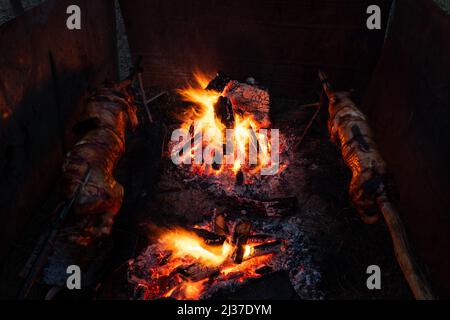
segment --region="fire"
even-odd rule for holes
[[[231,248],[229,248],[224,244],[221,252],[215,248],[207,247],[199,237],[192,233],[182,230],[178,230],[165,233],[160,241],[166,249],[171,250],[173,258],[182,258],[188,256],[198,260],[206,266],[218,266],[224,262]]]
[[[196,136],[201,135],[203,139],[200,143],[194,142],[188,153],[182,155],[182,160],[191,157],[195,172],[206,175],[230,174],[234,176],[240,171],[247,173],[251,176],[259,173],[263,167],[269,167],[271,163],[271,144],[268,136],[269,130],[260,130],[265,128],[250,114],[237,113],[233,105],[233,127],[227,127],[216,114],[215,106],[224,93],[205,89],[208,85],[208,80],[206,76],[200,73],[195,73],[196,84],[178,91],[184,100],[194,104],[189,116],[183,120],[182,129],[189,130],[192,140]],[[224,155],[222,164],[212,168],[203,161],[199,162],[195,157],[199,152],[203,155],[205,143],[209,146],[210,156],[214,157],[216,151]],[[233,129],[233,136],[229,138],[227,129]],[[228,147],[231,152],[224,152]],[[253,164],[249,161],[252,156]]]
[[[272,254],[265,255],[252,258],[253,249],[258,243],[245,245],[244,261],[240,264],[235,264],[231,259],[234,248],[227,238],[222,245],[218,246],[207,245],[203,239],[198,236],[193,232],[182,229],[166,231],[160,236],[159,245],[161,252],[161,265],[157,266],[154,270],[151,270],[155,284],[150,285],[151,290],[150,295],[150,299],[165,298],[171,298],[192,300],[199,299],[205,290],[205,286],[210,285],[215,281],[220,281],[224,279],[235,279],[240,282],[250,278],[260,277],[255,270],[263,264],[268,262]],[[208,271],[207,275],[198,279],[187,279],[180,275],[179,270],[187,266],[198,265]],[[165,282],[165,286],[160,285]]]
[[[166,250],[170,250],[173,258],[178,259],[182,259],[188,257],[190,257],[197,260],[206,266],[212,267],[219,266],[225,263],[227,259],[229,259],[234,247],[227,241],[224,242],[221,248],[216,248],[213,246],[206,245],[203,240],[194,233],[180,229],[165,233],[159,240]],[[244,260],[252,254],[252,249],[253,245],[245,245]]]
[[[203,290],[203,287],[204,283],[209,279],[205,279],[197,282],[187,282],[182,285],[182,290],[185,294],[185,298],[189,300],[197,299],[200,297]]]

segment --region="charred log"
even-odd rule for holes
[[[238,264],[242,263],[245,251],[245,246],[247,242],[251,229],[251,223],[246,220],[240,220],[235,224],[231,238],[231,242],[234,247],[234,251],[232,255],[232,259],[234,263]]]
[[[252,248],[252,251],[248,257],[246,257],[246,260],[252,259],[259,256],[276,253],[280,251],[283,245],[283,243],[280,239],[275,241],[266,243],[259,245],[256,246]]]
[[[229,235],[229,231],[227,223],[225,216],[217,211],[217,209],[214,209],[213,218],[213,232],[218,235],[223,236],[225,237]]]
[[[245,178],[244,174],[242,170],[239,170],[237,174],[236,175],[236,184],[240,186],[244,185],[245,179]]]
[[[222,245],[226,239],[226,237],[212,232],[210,232],[204,229],[194,228],[190,229],[206,243],[204,244],[211,245]]]
[[[232,80],[227,85],[223,92],[223,95],[229,98],[235,108],[235,112],[243,114],[247,113],[252,115],[255,120],[259,123],[262,128],[269,128],[271,123],[269,115],[270,107],[270,99],[268,91],[257,86]]]
[[[178,267],[177,271],[181,276],[187,280],[194,282],[196,282],[215,275],[219,274],[220,270],[218,267],[211,267],[205,266],[200,263],[196,263],[186,266]]]
[[[233,106],[230,100],[226,97],[220,96],[214,106],[214,109],[215,115],[226,128],[231,129],[234,127],[235,121]]]
[[[247,244],[256,244],[270,242],[276,241],[275,237],[271,235],[259,234],[253,234],[255,235],[250,235],[247,240]]]

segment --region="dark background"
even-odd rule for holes
[[[223,70],[237,78],[252,76],[271,88],[271,94],[296,97],[308,94],[317,90],[317,68],[325,68],[335,82],[346,88],[353,86],[360,89],[366,86],[379,55],[385,31],[370,31],[366,28],[367,6],[377,3],[382,9],[384,29],[389,11],[390,0],[366,1],[323,0],[319,1],[304,0],[292,1],[260,0],[236,1],[154,1],[121,1],[132,53],[143,55],[146,70],[145,79],[147,84],[177,87],[184,84],[192,75],[192,71],[197,69],[212,75],[218,70]]]

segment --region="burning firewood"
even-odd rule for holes
[[[247,242],[251,229],[251,223],[246,220],[241,220],[235,223],[231,239],[231,243],[234,247],[234,251],[232,255],[232,260],[238,264],[242,263],[245,251],[245,246]]]
[[[246,243],[251,244],[265,243],[277,241],[275,237],[271,235],[259,234],[258,234],[249,235],[249,236]]]
[[[214,209],[213,216],[213,232],[218,235],[226,237],[229,233],[229,231],[227,223],[225,216],[221,213],[219,213],[217,209]]]
[[[252,259],[259,256],[262,256],[279,252],[283,246],[283,242],[280,240],[275,240],[270,242],[269,242],[258,245],[253,247],[249,254],[245,257],[245,261],[246,260]]]
[[[146,300],[148,299],[150,295],[148,286],[144,284],[138,284],[135,289],[133,293],[133,299],[136,300]]]
[[[238,111],[238,112],[251,114],[258,123],[260,123],[262,128],[269,128],[271,123],[269,116],[270,106],[270,99],[268,91],[255,86],[233,80],[228,83],[223,92],[223,95],[230,99],[233,105]]]
[[[219,274],[221,268],[217,267],[211,267],[203,265],[200,263],[195,263],[187,266],[182,266],[177,269],[177,271],[181,276],[190,281],[195,282],[211,277],[211,276]]]
[[[189,138],[183,135],[183,142],[173,140],[172,159],[176,159],[177,164],[191,164],[194,159],[194,173],[200,172],[204,175],[226,176],[233,177],[236,185],[241,186],[247,183],[253,183],[260,173],[266,175],[266,170],[275,160],[274,152],[279,154],[279,144],[272,139],[269,140],[270,119],[269,114],[270,100],[268,91],[256,85],[256,83],[240,83],[231,79],[219,72],[215,79],[208,82],[207,78],[199,74],[196,75],[197,84],[178,91],[184,100],[194,104],[191,112],[183,120],[183,129],[185,134],[189,127]],[[207,156],[209,161],[204,161]]]
[[[207,245],[222,245],[226,238],[225,236],[217,234],[213,232],[210,232],[204,229],[194,228],[190,229],[198,236],[202,238]]]
[[[208,290],[221,283],[230,283],[241,284],[247,279],[256,278],[275,270],[268,264],[273,255],[283,251],[284,242],[272,235],[262,234],[251,234],[252,226],[250,220],[239,220],[234,223],[230,234],[228,225],[232,223],[227,221],[227,217],[215,209],[210,223],[185,230],[178,229],[162,235],[157,243],[147,248],[145,254],[129,265],[135,269],[128,276],[129,282],[133,284],[137,299],[158,299],[162,298],[191,299],[198,299]],[[221,248],[214,243],[218,238],[223,243]]]
[[[230,129],[234,128],[235,121],[234,117],[234,113],[233,106],[229,98],[221,96],[220,96],[217,101],[214,105],[214,111],[216,116],[226,128]]]

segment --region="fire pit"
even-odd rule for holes
[[[285,145],[285,137],[279,134],[279,130],[272,130],[269,114],[269,108],[270,100],[268,90],[257,85],[253,79],[248,79],[246,83],[240,83],[219,72],[216,77],[208,83],[205,76],[201,74],[195,74],[196,84],[178,91],[184,100],[195,105],[181,116],[182,123],[181,128],[187,135],[181,142],[172,140],[171,151],[171,156],[176,164],[184,165],[184,171],[192,178],[209,176],[217,184],[236,184],[240,186],[253,183],[265,176],[278,174],[286,168],[286,163],[280,163],[279,156]]]
[[[220,294],[227,294],[237,291],[255,279],[280,271],[286,272],[298,296],[307,299],[317,299],[323,296],[318,288],[320,273],[316,270],[305,244],[306,237],[299,216],[293,216],[297,203],[297,198],[281,190],[286,179],[284,173],[293,157],[289,147],[295,144],[294,137],[286,138],[283,133],[278,134],[282,143],[272,143],[265,133],[270,129],[269,104],[270,100],[268,91],[251,79],[244,83],[231,80],[221,72],[209,83],[204,76],[196,75],[197,84],[177,92],[193,106],[179,116],[183,128],[189,135],[184,140],[171,142],[168,147],[167,159],[180,155],[180,161],[174,165],[166,165],[160,183],[171,189],[181,180],[187,189],[196,190],[204,196],[189,203],[195,207],[204,202],[205,206],[204,219],[201,223],[184,224],[180,227],[157,228],[153,242],[143,250],[139,256],[129,261],[127,277],[135,299],[208,299]],[[216,152],[228,156],[251,154],[252,147],[257,150],[256,163],[249,164],[244,157],[232,157],[232,162],[208,163],[204,159],[209,153],[214,158]],[[231,128],[236,132],[232,147],[227,149],[225,136]],[[264,167],[275,166],[274,159],[281,162],[272,175],[264,175]],[[223,201],[220,209],[208,200],[202,201],[203,197],[214,198],[219,196]],[[211,139],[207,141],[200,139],[208,130]],[[164,202],[171,198],[165,193]],[[174,206],[183,205],[180,199]],[[256,130],[265,129],[262,134]]]
[[[320,273],[314,269],[304,243],[304,234],[300,227],[299,219],[291,217],[281,225],[275,221],[231,219],[224,220],[224,215],[216,214],[213,221],[207,221],[191,229],[178,229],[162,231],[158,242],[147,247],[136,259],[129,261],[128,280],[134,291],[134,299],[159,299],[164,298],[187,299],[203,299],[212,298],[219,293],[226,294],[237,291],[254,279],[279,271],[287,271],[293,287],[299,296],[307,299],[320,298],[322,294],[316,289],[320,279]],[[229,234],[225,230],[232,230]]]

